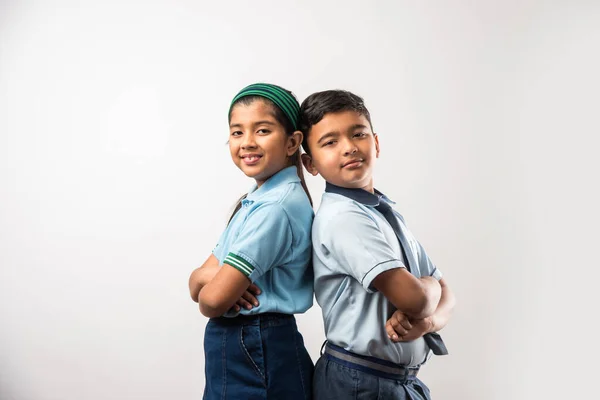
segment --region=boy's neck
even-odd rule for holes
[[[363,190],[371,194],[375,194],[375,191],[372,179],[368,186],[361,187],[343,186],[342,186],[326,181],[326,184],[345,189],[356,190]]]
[[[374,188],[373,179],[371,178],[367,185],[360,187],[362,186],[357,187],[353,186],[349,186],[343,185],[345,186],[335,185],[337,186],[349,189],[361,189],[366,191],[372,194],[374,194]]]

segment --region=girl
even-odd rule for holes
[[[257,182],[250,191],[239,203],[213,252],[203,265],[192,273],[189,284],[192,298],[199,303],[200,311],[209,318],[204,338],[206,384],[203,399],[310,399],[313,364],[305,348],[293,314],[304,312],[312,306],[313,290],[313,274],[310,266],[311,250],[310,234],[313,215],[312,205],[302,172],[299,149],[303,136],[298,129],[299,104],[291,92],[272,84],[253,84],[241,90],[233,99],[229,112],[229,146],[232,159],[236,166]]]

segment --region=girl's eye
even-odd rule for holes
[[[231,133],[231,136],[235,136],[234,137],[242,135],[242,132],[240,131],[235,131]]]
[[[267,134],[271,132],[267,129],[259,129],[257,132],[260,134],[266,135]]]

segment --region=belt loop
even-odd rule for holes
[[[327,341],[326,339],[321,347],[320,352],[320,356],[322,356],[324,352],[325,351],[323,351],[326,345],[327,345]]]

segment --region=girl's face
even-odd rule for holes
[[[229,146],[233,162],[249,177],[254,178],[259,186],[272,176],[289,165],[289,157],[293,155],[302,141],[301,133],[299,142],[296,133],[288,137],[283,126],[275,118],[273,106],[261,100],[256,100],[247,105],[239,103],[234,106],[231,112]]]

